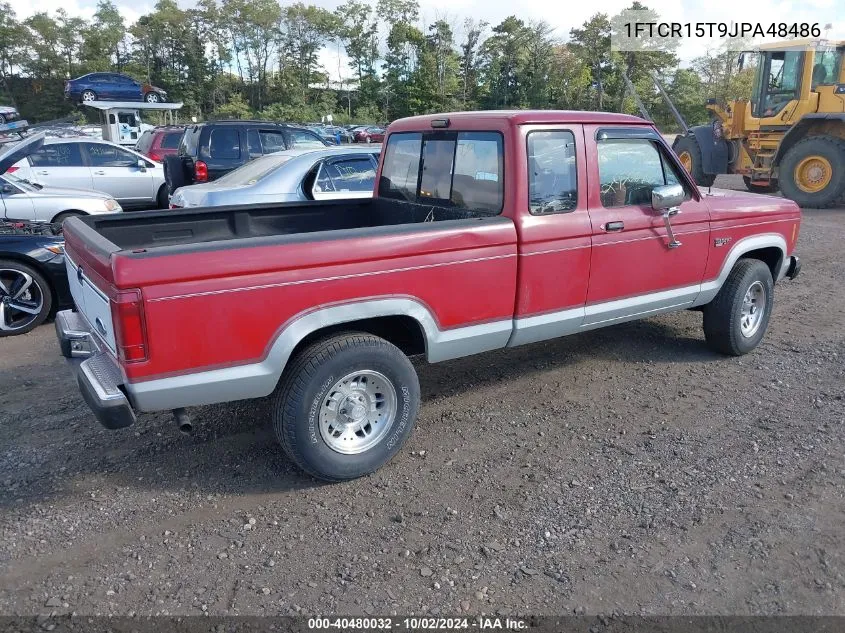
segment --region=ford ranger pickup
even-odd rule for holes
[[[796,203],[777,197],[698,188],[653,125],[636,117],[606,113],[547,111],[499,111],[429,115],[398,120],[388,127],[373,199],[209,208],[72,218],[65,223],[67,269],[76,310],[59,312],[55,323],[62,354],[75,361],[80,391],[97,419],[108,428],[127,427],[142,412],[172,410],[184,428],[190,424],[185,407],[271,396],[274,431],[285,452],[304,471],[324,480],[346,480],[370,473],[394,456],[411,433],[420,404],[418,378],[408,356],[423,355],[430,363],[536,342],[671,311],[700,309],[706,343],[720,354],[742,355],[758,347],[770,321],[775,283],[797,275],[801,266],[794,253],[801,217]]]

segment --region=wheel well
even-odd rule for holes
[[[51,315],[55,313],[58,308],[58,299],[57,292],[53,285],[51,276],[39,261],[17,253],[0,252],[0,260],[15,261],[26,265],[38,271],[46,281],[52,297],[52,304]]]
[[[71,214],[76,215],[80,215],[84,216],[89,215],[85,212],[80,210],[72,209],[66,209],[57,214],[52,218],[51,222],[55,222],[57,218],[63,215]]]
[[[743,254],[739,259],[757,259],[765,263],[769,268],[771,272],[773,280],[777,281],[778,276],[784,255],[780,248],[776,247],[767,247],[750,251]]]
[[[309,334],[300,341],[291,354],[291,358],[305,347],[316,341],[340,332],[347,331],[365,332],[384,339],[396,346],[406,355],[411,356],[425,353],[426,347],[423,329],[419,322],[409,316],[398,315],[394,316],[377,317],[352,321],[324,327]]]

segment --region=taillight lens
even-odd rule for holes
[[[150,153],[149,151],[148,157],[153,160],[159,162],[163,162],[163,158],[162,155],[156,152],[151,151]]]
[[[194,177],[195,181],[200,182],[208,182],[208,171],[207,164],[203,161],[197,160],[194,164]]]
[[[19,169],[19,167],[14,165],[7,168],[6,173],[13,173]]]
[[[117,351],[120,361],[127,363],[147,361],[147,348],[142,297],[139,289],[117,291],[112,300],[111,305]]]

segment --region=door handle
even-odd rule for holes
[[[99,170],[99,171],[92,172],[96,175],[105,175],[105,172],[103,170]]]
[[[605,224],[603,228],[607,232],[616,232],[624,230],[624,221],[613,221]]]
[[[37,174],[42,175],[47,175],[50,173],[47,171],[38,171]]]

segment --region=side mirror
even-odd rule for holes
[[[142,159],[138,159],[137,166],[140,171],[145,172],[147,169],[147,162]]]
[[[685,201],[686,197],[685,192],[682,185],[678,184],[659,186],[652,190],[652,206],[654,210],[662,212],[664,223],[669,241],[667,245],[669,249],[674,249],[679,247],[683,244],[676,239],[670,221],[670,217],[679,213],[680,211],[678,207]]]
[[[3,184],[0,188],[0,194],[7,195],[14,193],[14,189],[11,185],[7,184]]]
[[[655,211],[663,211],[671,208],[680,206],[686,199],[686,195],[683,186],[679,184],[673,184],[656,187],[652,190],[652,206]]]

